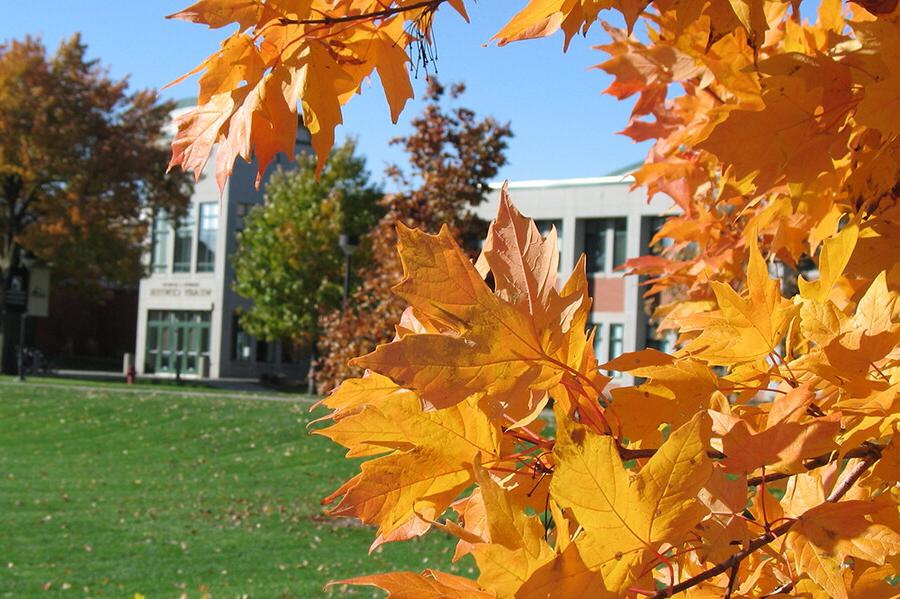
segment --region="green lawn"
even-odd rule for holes
[[[355,464],[343,458],[341,449],[323,438],[307,435],[308,403],[290,403],[228,398],[183,397],[140,392],[127,394],[112,385],[102,390],[46,388],[0,381],[0,597],[132,597],[136,592],[148,597],[200,597],[205,590],[213,598],[258,597],[320,597],[327,581],[373,572],[438,566],[463,574],[472,573],[470,560],[448,565],[454,541],[437,532],[421,540],[390,545],[368,557],[373,529],[326,518],[318,501],[353,473]],[[368,590],[356,590],[356,596],[369,596]]]

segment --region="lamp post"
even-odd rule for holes
[[[339,235],[339,245],[345,256],[344,286],[343,287],[343,300],[346,305],[349,298],[350,290],[352,256],[358,246],[358,237],[353,235],[345,234]]]
[[[19,333],[17,357],[17,381],[25,381],[25,347],[26,323],[28,312],[28,293],[29,285],[28,279],[32,268],[36,262],[36,256],[26,251],[19,256],[19,263],[24,272],[21,283],[26,297],[24,308],[19,317]]]

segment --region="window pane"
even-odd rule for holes
[[[240,324],[239,315],[233,312],[232,317],[232,360],[239,361],[250,361],[252,345],[251,347],[252,340],[251,336],[244,331]]]
[[[624,325],[617,323],[613,323],[610,327],[609,351],[608,358],[610,360],[614,359],[622,354],[624,349]],[[611,371],[611,375],[615,377],[621,376],[620,372]]]
[[[266,341],[258,340],[256,344],[256,362],[268,362],[268,355],[269,345]]]
[[[197,268],[198,272],[213,272],[215,264],[215,250],[218,226],[219,208],[218,203],[204,203],[199,205],[200,211],[200,223],[197,256]]]
[[[189,272],[191,264],[193,233],[194,224],[192,216],[188,215],[180,221],[175,234],[175,240],[173,262],[173,272]]]
[[[589,219],[585,221],[584,234],[584,252],[586,255],[586,262],[587,274],[602,273],[606,271],[606,247],[607,219]]]
[[[655,332],[651,328],[648,332],[646,343],[647,347],[655,349],[662,352],[670,354],[675,351],[676,334],[672,331],[665,331],[661,336],[657,336]]]
[[[621,265],[625,262],[627,255],[627,220],[624,218],[616,218],[613,224],[614,231],[613,267],[617,267]]]
[[[281,362],[284,364],[292,364],[294,361],[294,349],[291,343],[287,342],[283,342],[281,346]]]
[[[595,358],[602,362],[603,360],[602,356],[603,338],[603,323],[601,322],[592,326],[594,333],[593,345]]]
[[[651,255],[659,255],[665,247],[671,246],[673,242],[672,238],[665,237],[658,240],[654,243],[653,240],[665,224],[668,218],[663,216],[649,217],[650,246],[646,248]]]
[[[165,272],[168,266],[167,259],[169,224],[169,219],[167,213],[162,209],[153,220],[152,235],[151,266],[151,272]]]

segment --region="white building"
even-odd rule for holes
[[[637,277],[624,275],[617,267],[627,259],[647,253],[649,241],[661,223],[663,215],[671,213],[672,200],[658,194],[648,202],[644,190],[631,191],[632,177],[625,175],[592,178],[509,182],[508,189],[511,199],[522,214],[533,219],[545,235],[554,224],[557,230],[560,250],[560,277],[564,281],[574,268],[580,255],[586,253],[587,270],[593,303],[591,319],[596,328],[595,349],[598,360],[603,363],[625,352],[635,351],[651,345],[662,349],[666,343],[655,339],[643,307],[642,288]],[[494,218],[499,200],[499,185],[495,184],[488,200],[477,209],[479,216],[489,220]]]
[[[164,214],[158,215],[152,226],[151,251],[147,258],[148,275],[140,284],[135,364],[138,373],[168,376],[177,374],[214,378],[256,378],[269,372],[304,378],[308,367],[307,357],[290,356],[290,348],[253,339],[239,327],[238,314],[249,302],[232,291],[234,272],[231,262],[246,213],[254,206],[262,203],[267,173],[259,190],[254,188],[256,166],[238,161],[221,197],[215,182],[214,158],[209,161],[191,199],[187,217],[176,223]],[[633,180],[627,174],[597,178],[525,181],[509,183],[511,197],[522,213],[534,219],[544,234],[555,224],[560,239],[560,278],[568,277],[581,253],[585,252],[593,299],[592,322],[597,328],[594,348],[601,363],[623,353],[649,346],[664,346],[650,332],[637,277],[626,277],[616,268],[629,258],[646,253],[650,238],[673,203],[660,195],[648,202],[644,192],[628,190]],[[494,218],[500,192],[497,184],[477,212],[485,221]],[[310,149],[308,133],[301,127],[298,132],[297,152]],[[294,164],[281,155],[271,169]]]
[[[243,219],[252,207],[263,202],[265,185],[272,170],[280,166],[289,168],[293,162],[280,155],[267,172],[259,189],[255,189],[256,165],[238,160],[221,196],[215,181],[215,156],[209,160],[191,198],[186,217],[177,222],[163,214],[157,215],[152,225],[150,254],[146,257],[149,275],[140,282],[135,364],[138,374],[171,375],[179,374],[213,378],[227,377],[256,378],[265,373],[282,373],[300,377],[305,376],[308,364],[295,363],[288,347],[256,340],[241,330],[238,324],[238,310],[250,302],[233,292],[234,272],[231,259],[237,248],[237,234],[243,229]],[[310,149],[308,133],[300,126],[296,143],[296,153]]]

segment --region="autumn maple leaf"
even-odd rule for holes
[[[409,302],[416,312],[446,328],[442,333],[407,334],[354,361],[357,365],[385,375],[403,387],[413,390],[428,407],[449,407],[474,396],[490,410],[500,410],[522,425],[535,418],[551,394],[562,400],[571,395],[568,406],[581,405],[592,417],[597,411],[596,399],[608,379],[598,372],[589,335],[585,331],[590,304],[582,272],[576,271],[560,292],[555,289],[556,255],[555,236],[544,242],[533,223],[525,219],[503,198],[481,262],[497,274],[498,288],[496,294],[486,285],[482,273],[470,262],[445,227],[438,235],[430,235],[401,226],[399,248],[405,278],[395,287],[395,293]]]
[[[710,283],[718,303],[718,311],[690,316],[681,321],[684,331],[700,330],[700,334],[685,347],[683,352],[716,365],[734,366],[749,362],[755,362],[777,353],[779,345],[797,311],[797,307],[783,298],[779,292],[779,282],[769,277],[767,265],[754,242],[751,247],[746,283],[747,294],[744,298],[728,285],[715,281]]]
[[[676,543],[709,510],[695,498],[712,473],[712,463],[706,454],[711,432],[709,417],[700,412],[692,420],[676,430],[637,474],[626,471],[612,437],[596,434],[577,426],[561,432],[554,455],[558,465],[551,486],[551,494],[560,505],[571,509],[587,534],[597,540],[584,555],[589,568],[603,572],[604,586],[613,592],[623,592],[636,577],[633,570],[665,543]]]

